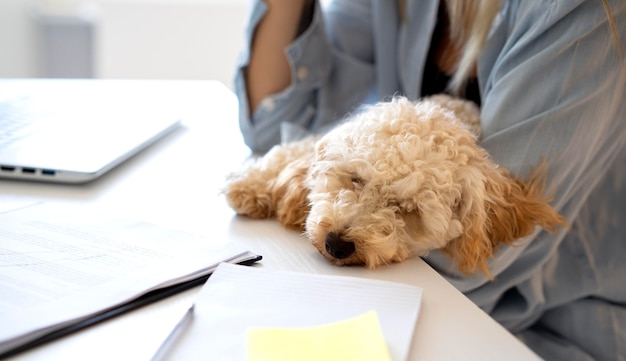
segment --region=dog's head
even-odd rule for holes
[[[427,254],[431,250],[440,249],[454,260],[462,272],[469,273],[479,270],[489,274],[487,261],[500,243],[509,243],[532,232],[537,224],[549,228],[563,221],[548,204],[538,177],[530,185],[513,179],[508,173],[491,162],[486,151],[477,145],[475,136],[464,123],[478,119],[478,111],[472,107],[450,108],[437,99],[412,103],[402,97],[372,106],[327,134],[316,144],[315,156],[306,178],[310,211],[306,219],[305,232],[319,252],[336,265],[362,264],[371,268]]]

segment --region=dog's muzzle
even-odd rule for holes
[[[332,232],[327,235],[325,242],[325,248],[328,253],[332,256],[337,259],[344,259],[348,257],[354,253],[356,249],[354,242],[343,241],[339,234]]]

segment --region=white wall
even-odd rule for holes
[[[95,73],[97,77],[112,78],[218,79],[231,87],[235,62],[242,44],[244,23],[247,12],[247,1],[181,0],[151,2],[145,1],[109,1],[101,2],[100,23],[97,33]]]
[[[32,9],[36,8],[49,18],[73,16],[88,17],[94,21],[93,68],[95,77],[108,78],[214,79],[219,80],[231,88],[235,62],[242,44],[243,30],[247,14],[249,1],[245,0],[0,0],[0,77],[20,77],[45,76],[42,40]]]
[[[39,75],[39,58],[38,51],[39,47],[36,24],[32,19],[32,1],[28,0],[0,0],[0,77],[30,77]]]

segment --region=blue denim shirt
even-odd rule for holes
[[[559,360],[626,359],[626,61],[620,59],[616,40],[612,35],[605,10],[600,0],[505,1],[478,60],[478,81],[481,97],[482,146],[488,150],[494,161],[522,178],[544,158],[549,162],[549,185],[555,192],[553,204],[572,225],[552,235],[541,231],[518,242],[518,246],[501,248],[490,265],[496,280],[490,281],[480,274],[466,276],[459,273],[442,253],[433,252],[424,259],[485,311],[521,338],[542,357]],[[322,132],[359,106],[400,94],[416,100],[420,95],[423,70],[437,16],[439,0],[407,0],[407,22],[400,22],[396,1],[337,0],[322,8],[318,3],[311,26],[285,50],[292,70],[292,83],[284,91],[266,98],[254,114],[249,114],[244,78],[253,31],[267,9],[262,0],[252,3],[245,45],[234,82],[240,101],[240,127],[246,143],[254,152],[264,152],[281,141],[281,129],[303,129],[309,132]],[[612,0],[611,5],[623,53],[621,59],[626,58],[626,1]]]

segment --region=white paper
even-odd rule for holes
[[[226,242],[215,242],[183,232],[172,231],[144,222],[121,219],[106,214],[44,204],[0,214],[0,310],[0,353],[35,338],[48,331],[89,317],[99,312],[125,303],[151,290],[171,285],[211,273],[220,262],[237,262],[239,257],[247,257],[249,253]]]
[[[418,287],[392,282],[360,278],[277,271],[270,271],[257,267],[244,267],[226,264],[221,264],[201,290],[196,299],[194,320],[188,330],[170,352],[170,360],[202,360],[211,359],[246,360],[246,338],[248,327],[309,327],[327,324],[348,319],[373,310],[377,312],[392,359],[398,361],[407,359],[420,308],[423,290]]]

